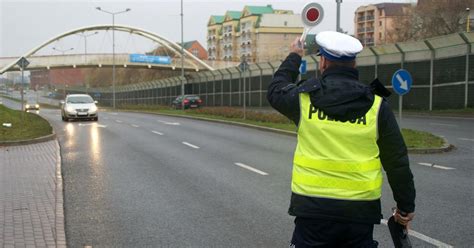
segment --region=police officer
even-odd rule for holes
[[[268,88],[267,99],[274,108],[294,122],[298,128],[297,137],[297,145],[294,156],[291,187],[292,193],[289,214],[295,217],[295,227],[291,243],[291,247],[377,247],[377,242],[372,240],[374,224],[380,224],[381,217],[382,167],[386,172],[397,206],[395,218],[399,223],[406,225],[413,219],[415,206],[415,191],[413,177],[409,164],[407,149],[394,116],[385,98],[390,94],[377,80],[369,86],[359,82],[355,61],[356,55],[364,48],[356,38],[340,33],[326,30],[316,35],[316,42],[320,47],[319,53],[320,57],[319,69],[322,73],[321,77],[296,82],[303,53],[302,45],[297,38],[290,46],[290,53],[275,73],[272,81]],[[404,217],[400,215],[400,210],[409,214]]]

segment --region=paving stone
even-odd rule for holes
[[[0,228],[0,247],[52,247],[65,245],[64,217],[63,204],[63,188],[60,172],[60,154],[58,142],[55,140],[41,143],[21,146],[0,147],[0,194],[0,217],[0,223],[4,223]]]

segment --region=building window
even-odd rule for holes
[[[284,26],[287,26],[288,22],[286,21],[284,21]]]
[[[192,53],[194,56],[198,57],[199,53],[198,49],[194,48],[193,50],[192,48]]]
[[[283,36],[284,36],[284,40],[288,40],[288,34],[285,33]]]
[[[382,21],[379,21],[379,26],[382,26]]]

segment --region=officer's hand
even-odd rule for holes
[[[410,221],[412,221],[415,215],[414,212],[410,213],[409,212],[406,216],[402,216],[399,212],[400,211],[396,211],[394,214],[395,221],[402,225],[406,226],[408,225]]]
[[[290,52],[292,53],[296,53],[302,57],[303,57],[304,53],[303,44],[300,40],[300,37],[296,37],[296,39],[291,43],[290,48]]]

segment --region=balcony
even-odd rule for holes
[[[360,17],[359,16],[357,20],[359,21],[357,22],[361,22],[365,21],[365,16],[361,16]]]
[[[366,29],[365,31],[365,28],[358,28],[357,31],[359,33],[365,33]]]
[[[374,32],[374,27],[367,27],[366,30],[366,32]]]
[[[374,15],[370,15],[365,18],[367,19],[365,20],[370,21],[374,20]]]

